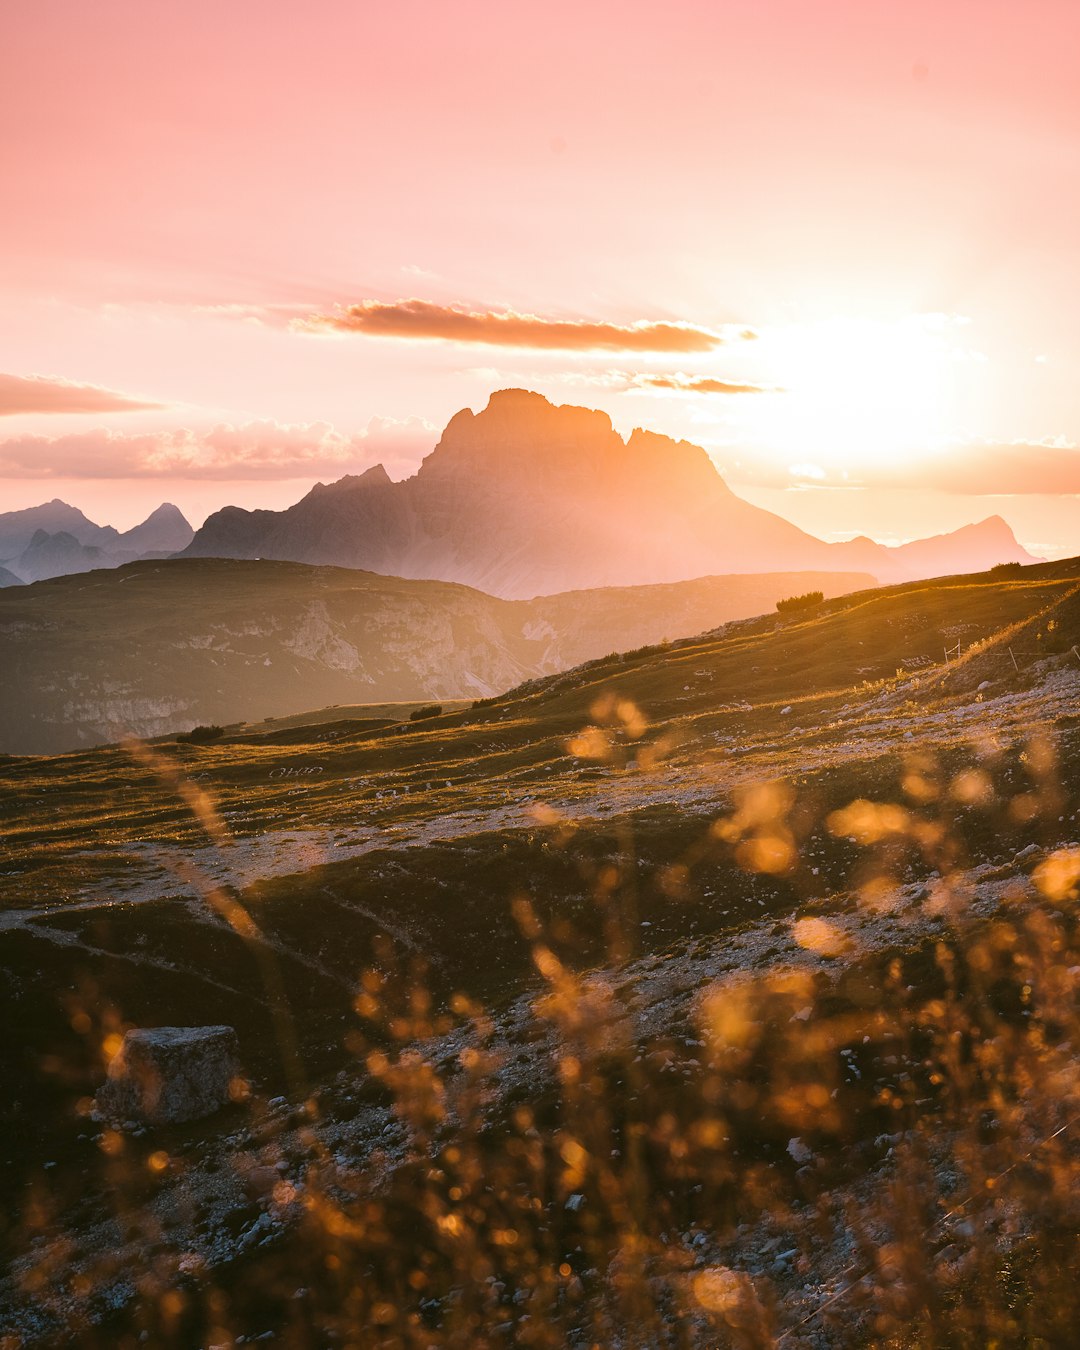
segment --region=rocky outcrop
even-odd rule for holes
[[[96,1107],[104,1118],[119,1121],[132,1120],[154,1124],[184,1122],[208,1116],[227,1104],[239,1073],[236,1032],[229,1026],[202,1027],[165,1027],[127,1031],[120,1049],[109,1064],[107,1080],[97,1092]]]

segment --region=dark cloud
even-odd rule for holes
[[[302,331],[356,333],[375,337],[435,340],[506,347],[579,351],[708,352],[732,340],[751,340],[755,335],[749,330],[714,331],[688,324],[644,321],[626,326],[604,322],[558,320],[510,311],[473,311],[412,299],[388,304],[370,301],[311,316],[294,325]]]
[[[60,413],[94,413],[145,410],[160,408],[160,404],[136,399],[96,386],[75,383],[55,377],[37,376],[22,376],[0,373],[0,416]]]
[[[361,433],[343,434],[328,424],[284,425],[265,420],[236,426],[224,424],[205,431],[175,429],[132,435],[101,430],[55,437],[25,436],[0,441],[0,476],[25,479],[88,478],[276,479],[289,477],[340,476],[381,460],[391,472],[411,472],[437,439],[433,428],[416,418],[403,422],[376,417]]]

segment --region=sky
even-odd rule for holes
[[[0,54],[0,172],[6,188],[0,235],[0,511],[60,497],[123,529],[171,499],[197,524],[218,505],[287,506],[311,486],[383,461],[393,478],[412,474],[457,409],[483,407],[494,388],[528,386],[558,402],[604,408],[624,435],[640,425],[704,445],[734,490],[829,539],[863,533],[895,543],[998,514],[1041,556],[1080,554],[1080,327],[1074,313],[1080,282],[1080,89],[1080,6],[1073,0],[711,0],[707,3],[341,1],[146,4],[146,0],[37,0],[8,14]]]

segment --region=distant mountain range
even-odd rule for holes
[[[599,656],[693,634],[773,609],[777,599],[818,589],[830,597],[874,585],[866,574],[804,573],[704,578],[666,585],[581,591],[526,601],[504,601],[458,584],[382,577],[364,571],[275,562],[193,559],[147,562],[0,591],[0,664],[5,692],[0,704],[0,753],[47,753],[94,745],[126,735],[154,736],[203,724],[254,721],[331,705],[415,700],[476,699]]]
[[[863,536],[844,543],[824,543],[787,521],[734,495],[701,447],[638,429],[624,442],[603,412],[552,404],[537,393],[512,389],[494,393],[483,412],[459,411],[415,476],[395,484],[380,465],[329,485],[318,484],[300,501],[283,512],[227,507],[211,516],[183,552],[186,556],[275,559],[360,568],[407,578],[457,581],[504,598],[523,598],[575,589],[659,583],[720,574],[807,570],[868,572],[883,583],[983,570],[1001,561],[1034,562],[999,516],[933,539],[887,548]]]
[[[460,582],[508,600],[602,587],[656,584],[724,574],[803,571],[868,573],[882,584],[985,569],[999,562],[1035,562],[999,515],[940,536],[891,548],[862,537],[829,544],[733,494],[702,447],[639,429],[624,442],[604,412],[553,404],[537,393],[512,388],[494,393],[481,414],[466,409],[453,416],[434,450],[413,477],[394,483],[381,465],[312,489],[302,500],[282,511],[224,507],[195,532],[177,508],[167,502],[127,533],[93,523],[80,511],[58,500],[31,509],[0,514],[0,587],[115,566],[132,560],[170,556],[263,559],[349,567],[405,578]]]
[[[146,520],[126,532],[95,524],[76,508],[56,499],[39,506],[0,514],[0,588],[64,575],[84,573],[95,569],[115,567],[134,560],[166,557],[185,548],[192,540],[195,532],[176,506],[164,502]]]

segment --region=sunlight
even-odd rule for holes
[[[821,476],[821,468],[859,468],[931,451],[943,443],[956,413],[952,376],[958,362],[972,359],[972,354],[954,343],[955,329],[966,321],[948,315],[915,315],[899,320],[833,318],[774,330],[762,334],[760,355],[768,364],[771,380],[785,392],[761,399],[750,411],[760,443],[802,469],[800,476]]]

